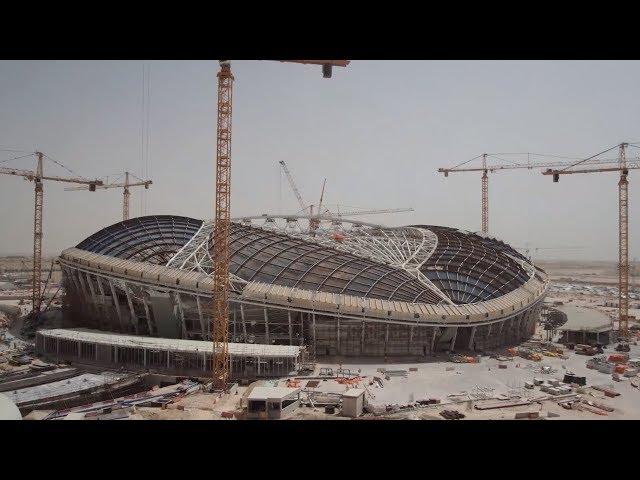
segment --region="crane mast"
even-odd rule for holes
[[[153,182],[150,180],[141,180],[138,182],[130,182],[130,176],[136,176],[125,170],[125,179],[124,183],[112,183],[106,184],[96,187],[102,189],[119,188],[123,188],[123,198],[122,213],[123,221],[130,219],[130,188],[134,187],[143,186],[147,189]],[[92,189],[89,187],[74,187],[70,188],[66,188],[65,191],[75,191]]]
[[[481,172],[481,231],[486,234],[489,230],[488,226],[489,222],[489,203],[488,180],[488,173],[504,170],[529,169],[548,167],[567,167],[577,164],[574,162],[560,161],[542,162],[536,162],[499,164],[487,165],[487,157],[503,154],[491,154],[483,153],[483,154],[453,167],[447,168],[439,168],[438,172],[443,173],[446,178],[450,173],[473,172]],[[609,165],[615,163],[615,167],[604,168],[600,171],[618,171],[620,168],[618,159],[613,160],[609,159],[597,159],[592,157],[586,162],[577,162],[588,166],[599,165]],[[468,167],[461,168],[466,164],[480,158],[482,162],[480,166]],[[590,169],[588,170],[562,170],[563,173],[588,173],[594,171]],[[516,155],[526,155],[529,157],[532,155],[545,157],[546,155],[527,153],[522,153]],[[640,162],[634,161],[629,167],[634,168],[640,166]]]
[[[232,86],[234,78],[231,72],[230,60],[221,60],[218,77],[216,165],[215,215],[213,237],[213,301],[212,306],[213,366],[213,381],[216,388],[225,389],[229,375],[228,352],[228,301],[229,279],[229,246],[230,218],[231,132],[232,108]],[[333,66],[346,67],[349,61],[339,60],[291,60],[287,62],[299,63],[322,64],[324,78],[330,78]]]
[[[623,143],[619,146],[620,164],[620,178],[618,183],[619,189],[619,263],[618,267],[619,279],[619,335],[625,339],[628,337],[628,309],[629,303],[628,290],[629,278],[628,243],[628,182],[627,177],[628,173],[626,161],[626,154],[625,150],[627,145]]]
[[[36,315],[40,312],[42,300],[42,295],[41,288],[42,284],[41,275],[42,251],[43,227],[43,211],[44,195],[43,181],[48,180],[68,183],[83,184],[91,191],[95,191],[97,185],[102,185],[103,181],[71,177],[45,176],[43,170],[43,162],[44,154],[41,152],[33,152],[37,160],[36,171],[8,168],[4,167],[0,168],[0,174],[3,174],[22,177],[29,181],[33,181],[35,185],[35,189],[33,232],[33,260],[32,283],[32,315]]]
[[[125,185],[123,191],[123,221],[129,220],[129,202],[130,198],[129,183],[129,173],[128,170],[125,174]]]
[[[36,152],[37,160],[36,177],[34,178],[35,188],[34,219],[33,263],[32,282],[32,311],[34,315],[39,313],[41,308],[41,272],[42,238],[43,191],[43,185],[42,181],[43,171],[43,154],[40,152]]]
[[[295,195],[300,206],[303,211],[309,208],[304,201],[286,164],[284,161],[279,161],[279,165],[280,164],[286,176],[291,188]]]
[[[319,228],[320,222],[319,218],[310,218],[309,224],[310,230],[312,234]],[[325,188],[326,182],[326,178],[325,178],[322,186],[321,193],[317,210],[317,215],[321,215],[322,211],[322,206]],[[313,212],[310,213],[313,215]]]
[[[234,78],[231,71],[230,61],[220,61],[220,70],[217,75],[218,81],[218,94],[216,166],[215,205],[215,219],[213,237],[213,305],[211,330],[213,343],[213,381],[216,388],[225,389],[227,384],[229,371],[228,362],[228,326],[229,252],[230,205],[231,155],[232,99],[232,87]]]
[[[485,152],[483,155],[483,160],[482,191],[482,223],[481,227],[482,229],[482,233],[487,234],[488,232],[488,176],[486,166],[486,158],[487,156]]]
[[[585,165],[587,160],[574,163],[564,169],[549,169],[543,172],[544,175],[553,175],[553,182],[558,182],[560,175],[582,173],[600,173],[614,171],[620,171],[618,186],[619,201],[618,208],[618,248],[619,252],[618,269],[618,334],[623,339],[628,339],[629,334],[628,325],[628,316],[629,298],[628,294],[629,286],[628,232],[628,174],[630,169],[640,169],[640,164],[636,161],[629,163],[626,157],[626,150],[629,144],[621,142],[618,146],[618,166],[588,169],[569,169],[579,164]],[[616,148],[612,147],[603,153]]]

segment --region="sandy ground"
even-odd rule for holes
[[[360,385],[367,384],[366,402],[381,407],[390,404],[404,404],[427,398],[439,398],[443,403],[438,406],[409,410],[377,417],[367,415],[363,418],[394,419],[443,419],[438,413],[445,409],[455,409],[465,414],[468,419],[513,419],[516,412],[538,411],[541,417],[556,419],[640,419],[640,391],[632,387],[628,379],[616,383],[610,375],[587,369],[585,363],[588,358],[567,350],[568,360],[545,356],[542,362],[533,362],[517,357],[507,363],[483,356],[479,364],[454,364],[441,357],[428,362],[373,362],[369,359],[351,359],[341,364],[326,362],[316,364],[316,375],[321,367],[348,368],[364,377]],[[596,400],[614,407],[615,411],[603,416],[585,411],[567,410],[559,406],[556,399],[524,406],[482,411],[473,408],[473,402],[482,402],[481,396],[515,395],[537,397],[542,395],[537,386],[534,391],[524,389],[524,382],[537,377],[544,379],[557,378],[561,380],[567,371],[587,377],[587,385],[608,385],[622,394],[614,398],[605,398],[603,393],[587,388],[585,398]],[[129,418],[134,420],[155,419],[222,419],[221,413],[241,409],[242,399],[252,388],[240,387],[237,394],[224,395],[220,398],[213,394],[197,393],[170,405],[165,409],[140,407]],[[570,321],[594,326],[607,323],[617,314],[617,309],[604,306],[605,301],[617,300],[613,294],[593,293],[586,291],[554,291],[547,296],[548,303],[562,302],[569,313]],[[554,282],[581,285],[601,285],[608,287],[617,283],[616,264],[601,262],[540,262]],[[290,419],[344,419],[339,414],[327,415],[322,408],[302,407],[292,415]],[[408,370],[407,377],[391,377],[383,382],[383,389],[368,383],[374,376],[383,377],[378,368]],[[310,391],[341,393],[350,388],[333,380],[325,380]],[[542,365],[549,365],[555,372],[546,375],[539,372]],[[633,345],[630,357],[640,357],[640,346]],[[286,378],[268,382],[280,386],[286,385]],[[640,309],[632,309],[629,313],[640,318]],[[498,369],[498,363],[506,363],[507,369]],[[606,354],[613,354],[613,347],[605,349]],[[449,397],[453,394],[464,394],[456,397]],[[300,384],[305,389],[306,380]],[[8,306],[18,302],[7,302]]]
[[[535,264],[538,265],[548,273],[552,281],[571,281],[605,285],[617,285],[618,281],[618,276],[617,263],[613,262],[587,261],[577,262],[579,261],[542,260],[538,261],[534,259]],[[640,287],[640,263],[630,261],[630,286]]]
[[[455,405],[443,405],[388,415],[384,417],[414,419],[442,418],[438,414],[441,410],[453,408],[463,413],[470,419],[513,419],[516,412],[538,411],[545,418],[552,411],[560,419],[640,419],[640,391],[630,385],[629,379],[619,382],[613,381],[612,376],[586,368],[586,361],[589,357],[579,355],[567,350],[568,359],[546,357],[539,363],[516,357],[511,361],[503,362],[484,356],[479,364],[456,364],[442,361],[426,363],[389,363],[384,366],[388,369],[402,369],[417,368],[415,372],[409,371],[407,378],[395,377],[383,381],[383,388],[367,385],[372,376],[382,376],[377,370],[380,366],[363,363],[343,363],[342,368],[360,369],[371,395],[366,394],[367,402],[381,406],[388,404],[406,404],[419,399],[438,398],[443,403],[456,401]],[[616,409],[604,417],[593,413],[563,409],[553,400],[524,406],[485,411],[474,410],[468,400],[474,396],[449,397],[450,394],[485,394],[493,396],[504,395],[520,395],[526,397],[539,397],[545,394],[537,387],[533,390],[524,389],[524,381],[532,381],[534,377],[546,380],[554,378],[562,380],[567,371],[586,377],[587,385],[608,385],[622,395],[614,398],[605,398],[603,393],[588,388],[584,398],[599,401]],[[330,380],[322,381],[316,391],[345,392],[347,387]],[[640,357],[640,346],[633,345],[630,357]],[[550,366],[554,372],[549,375],[539,372],[542,365]],[[309,414],[321,418],[320,409],[309,409]],[[319,367],[339,368],[337,364],[318,364]],[[498,369],[498,363],[506,363],[507,369]],[[605,349],[606,355],[614,353],[613,348]],[[305,416],[300,412],[297,417]],[[473,401],[482,403],[482,399]]]

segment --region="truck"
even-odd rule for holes
[[[576,344],[575,346],[575,350],[576,354],[591,356],[595,355],[597,353],[597,349],[593,346],[580,344]]]

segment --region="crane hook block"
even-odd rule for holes
[[[553,182],[555,183],[559,182],[559,174],[555,173],[553,175]]]

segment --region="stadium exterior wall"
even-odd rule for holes
[[[307,299],[303,291],[270,285],[251,284],[231,297],[230,334],[231,341],[291,345],[308,345],[310,353],[320,356],[427,356],[443,350],[486,350],[517,343],[532,336],[549,282],[541,272],[520,288],[500,298],[468,305],[429,305],[350,298],[345,295],[319,294]],[[63,252],[60,259],[65,285],[65,316],[72,319],[75,325],[109,331],[162,337],[201,340],[209,340],[210,319],[205,313],[209,311],[211,284],[208,275],[128,260],[121,260],[72,248]]]

